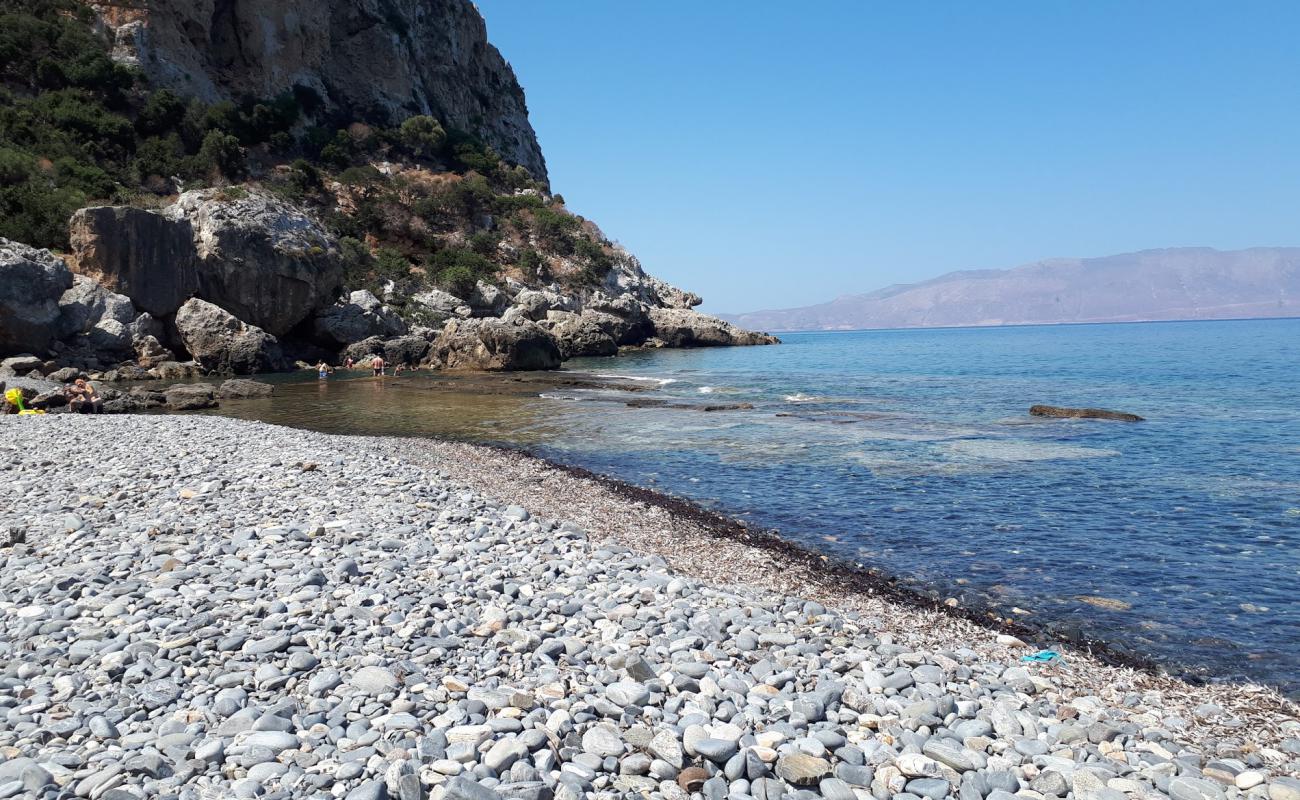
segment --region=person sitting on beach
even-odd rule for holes
[[[97,414],[102,413],[103,407],[103,400],[94,387],[83,378],[79,378],[65,389],[65,393],[68,398],[70,410],[76,413],[86,414],[90,413]]]
[[[323,380],[327,378],[332,371],[330,366],[323,360],[318,363],[317,368],[319,379]]]
[[[385,362],[382,356],[376,355],[372,359],[371,364],[373,371],[373,375],[376,377],[384,375],[385,366]]]

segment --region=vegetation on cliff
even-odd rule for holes
[[[183,189],[255,182],[313,211],[343,240],[350,286],[400,296],[435,286],[465,297],[480,280],[560,281],[575,288],[598,285],[614,262],[615,250],[594,225],[572,214],[522,167],[508,164],[470,132],[447,130],[437,118],[416,116],[393,128],[326,116],[315,93],[303,87],[276,97],[207,104],[148,86],[138,73],[113,61],[108,42],[95,28],[93,12],[75,0],[0,0],[0,236],[42,247],[67,249],[67,220],[78,208],[99,203],[158,206]]]

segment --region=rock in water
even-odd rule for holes
[[[185,192],[167,212],[170,219],[187,221],[193,228],[197,259],[198,297],[219,306],[245,322],[277,336],[283,336],[314,313],[331,305],[341,290],[343,271],[335,239],[317,222],[302,211],[265,192],[241,187]]]
[[[224,373],[244,374],[273,371],[284,367],[284,359],[277,339],[261,329],[244,323],[216,305],[196,298],[186,302],[176,314],[175,325],[179,339],[190,355],[209,371]]]
[[[74,271],[94,280],[109,290],[125,295],[137,307],[155,316],[162,317],[176,312],[199,288],[195,262],[196,254],[191,225],[186,219],[169,219],[161,214],[132,207],[92,207],[75,212],[70,222],[71,266]]]
[[[214,396],[214,387],[210,384],[178,384],[165,390],[166,404],[169,409],[182,411],[187,410],[195,410],[216,407],[218,404]]]
[[[408,331],[406,325],[398,315],[382,303],[369,291],[359,290],[351,293],[348,298],[318,313],[313,323],[313,329],[316,339],[326,346],[340,347],[374,337],[391,337],[403,335]]]
[[[59,299],[73,284],[73,276],[63,261],[49,252],[0,238],[0,357],[24,353],[45,354],[59,333],[60,317]]]
[[[1144,421],[1144,418],[1134,414],[1103,409],[1091,408],[1077,408],[1059,407],[1044,405],[1035,405],[1030,408],[1029,413],[1034,416],[1061,418],[1078,418],[1099,419],[1130,422],[1137,422]]]
[[[561,354],[553,337],[538,325],[521,318],[512,320],[486,319],[454,320],[448,323],[432,344],[430,359],[442,369],[501,371],[557,369],[562,361]]]
[[[222,399],[245,399],[270,397],[275,392],[272,385],[256,381],[244,379],[231,379],[223,382],[217,391],[217,396]]]
[[[748,331],[726,322],[690,309],[674,308],[650,308],[649,314],[656,336],[666,347],[697,347],[777,344],[780,340],[767,334]]]

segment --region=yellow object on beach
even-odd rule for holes
[[[16,387],[5,392],[5,398],[7,402],[15,406],[19,409],[18,416],[30,415],[41,415],[47,413],[42,410],[33,410],[25,408],[22,391]]]

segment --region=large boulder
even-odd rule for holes
[[[749,331],[719,319],[689,309],[671,308],[651,308],[648,312],[655,336],[666,346],[679,348],[692,347],[754,345],[778,344],[779,340],[767,334]]]
[[[46,354],[59,333],[61,315],[58,299],[73,285],[73,276],[63,261],[49,252],[0,238],[0,357],[22,353]]]
[[[444,327],[432,344],[430,359],[437,367],[449,370],[503,371],[556,369],[560,366],[562,355],[553,337],[539,325],[521,318],[508,320],[490,319],[453,320]]]
[[[639,345],[654,334],[654,327],[646,306],[631,295],[625,294],[611,297],[602,292],[596,292],[593,296],[587,299],[583,308],[584,313],[596,312],[618,319],[620,323],[616,331],[611,331],[620,345]]]
[[[65,338],[89,333],[104,320],[116,321],[124,326],[130,326],[138,315],[130,297],[110,291],[93,279],[77,273],[73,278],[73,285],[59,298],[60,314],[59,338]]]
[[[177,338],[195,360],[210,372],[244,374],[272,371],[285,368],[283,357],[277,338],[259,328],[242,322],[226,311],[211,303],[195,298],[184,304],[177,312],[175,322]]]
[[[625,321],[612,315],[596,312],[577,314],[566,312],[551,312],[544,324],[555,339],[564,359],[585,356],[605,356],[618,354],[619,340],[625,326]]]
[[[508,295],[497,287],[480,280],[476,284],[475,288],[469,297],[468,302],[475,316],[484,316],[493,317],[500,316],[510,304],[510,299]]]
[[[246,379],[228,379],[221,384],[216,393],[220,399],[259,399],[272,396],[274,392],[274,385]]]
[[[370,291],[360,290],[351,293],[346,301],[341,301],[319,313],[313,321],[313,329],[316,339],[326,345],[343,346],[376,336],[383,337],[401,336],[407,332],[407,325],[393,310],[383,304]]]
[[[112,291],[128,297],[135,306],[156,316],[171,315],[198,290],[194,233],[187,219],[171,219],[161,214],[131,207],[94,207],[80,210],[73,215],[69,228],[72,251],[71,262],[72,269]]]
[[[216,388],[211,384],[198,383],[194,384],[177,384],[164,390],[166,407],[173,410],[197,410],[216,407],[219,405],[215,397]]]
[[[424,361],[430,350],[430,340],[419,335],[413,334],[388,339],[373,337],[351,345],[341,354],[344,359],[351,358],[363,367],[367,367],[369,359],[376,355],[381,355],[390,366],[402,365],[415,366]]]
[[[185,192],[167,212],[169,218],[191,223],[197,255],[198,297],[275,336],[283,336],[318,311],[329,307],[341,291],[343,269],[335,239],[316,221],[302,211],[261,190],[237,188]]]

